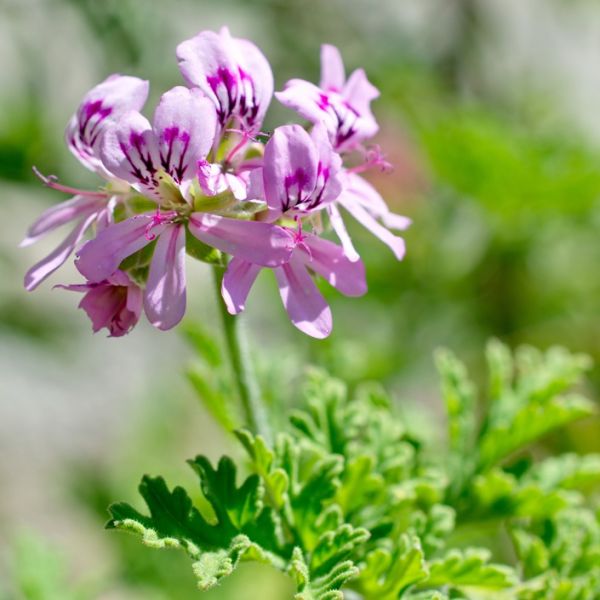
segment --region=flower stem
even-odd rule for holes
[[[272,441],[272,437],[264,404],[254,370],[241,317],[229,314],[221,296],[221,283],[225,269],[214,264],[213,271],[217,304],[222,317],[225,339],[230,359],[234,379],[238,392],[246,424],[253,433],[261,435],[268,443]]]

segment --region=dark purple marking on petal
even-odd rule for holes
[[[360,116],[357,110],[346,100],[340,97],[340,95],[333,91],[329,93],[320,93],[316,101],[318,108],[325,112],[334,120],[336,131],[334,147],[338,148],[354,136],[357,132],[356,124]]]
[[[284,184],[286,197],[282,207],[282,212],[285,212],[291,208],[293,208],[304,202],[307,198],[302,197],[308,182],[308,177],[304,169],[298,168],[295,172],[285,177]],[[296,194],[292,194],[294,188],[296,188]]]
[[[150,150],[146,147],[146,143],[142,134],[131,130],[129,138],[129,146],[121,141],[120,147],[131,169],[130,174],[146,186],[153,188],[159,187],[156,178],[157,169],[152,160]],[[141,167],[145,169],[144,173]]]

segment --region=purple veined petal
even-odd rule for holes
[[[162,330],[169,330],[179,323],[185,314],[186,304],[185,249],[185,227],[181,225],[168,225],[158,239],[150,267],[148,279],[144,296],[144,306],[147,317],[151,324]]]
[[[95,212],[81,219],[76,226],[58,247],[53,252],[30,268],[26,274],[24,280],[24,286],[27,291],[32,291],[51,274],[59,268],[66,261],[82,238],[85,232],[92,223],[96,217]]]
[[[194,37],[179,44],[176,50],[176,54],[181,72],[188,85],[198,87],[216,106],[219,118],[224,125],[223,119],[227,118],[233,109],[237,92],[237,66],[234,61],[230,46],[224,44],[222,36],[212,31],[202,31]]]
[[[262,267],[239,258],[234,257],[230,262],[223,277],[221,289],[223,299],[230,314],[238,314],[244,310],[246,301],[248,294]]]
[[[139,78],[115,74],[110,76],[103,82],[93,88],[85,96],[77,111],[70,121],[64,134],[69,148],[76,158],[87,168],[98,173],[105,178],[110,178],[111,174],[103,166],[99,156],[101,138],[105,127],[109,121],[130,110],[139,111],[144,105],[148,95],[149,83]]]
[[[299,329],[311,337],[322,339],[328,336],[332,329],[332,316],[330,308],[313,281],[302,262],[293,256],[290,261],[282,266],[274,269],[277,280],[282,301],[292,323]]]
[[[80,217],[86,216],[94,212],[98,212],[106,203],[105,199],[100,200],[96,197],[91,198],[82,195],[78,195],[66,201],[53,206],[44,211],[30,227],[27,232],[27,237],[20,243],[20,247],[25,247],[34,243],[43,235],[63,225]]]
[[[249,132],[258,132],[273,96],[274,86],[273,74],[269,63],[265,56],[255,44],[247,40],[239,38],[235,40],[235,55],[239,65],[240,89],[237,112],[240,119]]]
[[[226,181],[224,181],[221,164],[215,163],[209,163],[205,161],[199,161],[198,166],[198,181],[203,193],[208,196],[214,196],[225,191],[227,186]]]
[[[268,62],[260,50],[248,40],[233,38],[225,26],[218,34],[210,31],[201,32],[193,38],[182,42],[177,48],[177,56],[182,74],[189,85],[199,87],[214,103],[220,125],[224,127],[231,117],[237,118],[244,129],[250,132],[258,131],[271,99],[273,91],[273,76]]]
[[[326,126],[322,122],[315,125],[311,132],[311,138],[315,146],[318,155],[317,182],[315,188],[315,196],[318,200],[319,206],[330,202],[338,197],[342,190],[341,172],[342,164],[342,158],[333,148]]]
[[[130,111],[121,116],[118,120],[107,127],[103,139],[101,151],[101,159],[106,168],[112,173],[130,183],[139,191],[159,201],[160,197],[157,191],[159,183],[157,176],[160,166],[160,156],[157,139],[147,119],[138,112]]]
[[[154,214],[141,214],[110,226],[99,233],[94,239],[87,242],[77,254],[76,267],[87,279],[93,282],[98,282],[106,279],[116,271],[120,263],[126,258],[148,244],[168,226],[164,223],[153,226]]]
[[[354,246],[346,227],[340,212],[335,204],[332,203],[327,206],[327,210],[332,227],[340,241],[344,250],[344,252],[349,260],[353,262],[360,260],[360,257]]]
[[[178,86],[163,94],[154,114],[153,126],[157,141],[160,162],[159,168],[166,172],[179,184],[196,176],[198,160],[205,158],[212,147],[216,133],[217,119],[213,104],[200,90]]]
[[[367,287],[364,264],[360,259],[352,261],[346,256],[343,248],[330,241],[308,233],[298,246],[295,254],[304,264],[327,280],[329,284],[345,295],[355,297],[364,295],[367,291]]]
[[[340,53],[337,47],[327,44],[321,45],[321,78],[319,86],[324,90],[330,90],[340,92],[344,86],[345,80],[345,71],[343,61]]]
[[[312,123],[324,122],[327,126],[328,131],[334,133],[337,127],[336,121],[333,117],[329,110],[329,106],[328,95],[315,85],[304,80],[296,79],[292,79],[286,83],[284,90],[275,93],[275,96],[280,103],[289,108],[295,111],[302,117]]]
[[[306,131],[298,125],[286,125],[276,129],[265,148],[263,172],[265,199],[270,209],[275,213],[285,212],[311,200],[317,181],[318,154],[312,139]]]
[[[201,241],[226,253],[244,259],[261,266],[270,267],[277,266],[289,260],[294,247],[294,242],[292,234],[282,227],[264,222],[238,220],[207,213],[196,212],[191,215],[188,226],[191,233]]]
[[[339,204],[345,208],[352,216],[390,248],[398,260],[402,260],[405,253],[405,243],[403,239],[391,233],[387,228],[382,225],[352,197],[342,195],[339,200]]]

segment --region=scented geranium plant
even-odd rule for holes
[[[185,84],[164,92],[150,119],[142,114],[148,94],[148,81],[114,74],[87,93],[67,126],[66,141],[75,158],[102,180],[98,190],[74,189],[36,171],[43,184],[72,197],[44,212],[28,231],[25,246],[64,224],[72,228],[62,243],[25,275],[25,288],[32,291],[72,256],[83,280],[56,286],[84,294],[79,305],[87,313],[95,332],[105,329],[115,338],[130,333],[143,314],[153,326],[165,331],[178,326],[186,312],[186,258],[212,264],[230,365],[225,369],[218,344],[197,331],[190,337],[207,366],[190,371],[190,380],[219,422],[236,436],[248,457],[239,464],[225,456],[215,465],[201,455],[190,461],[206,501],[198,508],[183,487],[170,488],[161,477],[144,477],[139,489],[148,507],[145,513],[125,503],[111,505],[108,527],[135,533],[150,548],[182,548],[188,555],[200,589],[208,589],[233,572],[241,561],[260,561],[290,575],[299,600],[493,598],[592,600],[600,587],[600,521],[588,493],[600,480],[600,458],[567,455],[535,462],[526,449],[540,437],[594,411],[591,401],[570,392],[589,362],[558,348],[543,354],[527,347],[514,354],[496,341],[488,347],[489,401],[482,406],[462,364],[448,351],[437,354],[448,421],[447,441],[442,449],[408,430],[381,388],[366,385],[350,393],[344,384],[317,370],[308,374],[301,400],[303,409],[289,416],[289,424],[273,432],[275,417],[265,412],[249,349],[236,324],[259,272],[272,270],[292,325],[313,338],[326,338],[332,330],[332,312],[313,279],[320,276],[345,296],[362,296],[367,290],[364,265],[344,223],[349,214],[387,245],[399,261],[404,255],[404,240],[396,233],[409,227],[410,219],[392,213],[362,172],[390,168],[379,147],[369,144],[379,128],[370,107],[379,94],[360,68],[347,77],[338,49],[323,45],[319,85],[295,78],[276,94],[269,62],[252,42],[232,37],[226,27],[218,33],[205,31],[179,45],[176,54]],[[305,124],[286,124],[266,133],[262,124],[273,95],[284,105],[296,111]],[[495,532],[486,549],[468,533],[491,525]]]

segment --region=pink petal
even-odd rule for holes
[[[185,247],[185,227],[181,225],[168,225],[158,239],[151,264],[144,297],[144,308],[149,321],[156,327],[162,330],[170,329],[179,323],[185,314],[186,304]]]
[[[318,154],[312,139],[306,131],[298,125],[289,125],[276,128],[265,148],[263,174],[264,182],[265,198],[269,207],[275,214],[293,208],[305,199],[310,197],[315,188],[317,177]]]
[[[148,82],[134,77],[117,75],[111,76],[88,92],[85,96],[75,115],[71,118],[65,134],[66,140],[70,150],[85,167],[108,178],[110,175],[103,166],[99,156],[101,138],[107,124],[129,110],[140,111],[146,102],[149,86]]]
[[[148,228],[152,225],[153,215],[141,214],[110,226],[99,233],[96,238],[86,243],[78,253],[78,257],[75,264],[79,271],[89,280],[93,282],[98,282],[108,278],[116,271],[122,261],[151,242],[154,237],[160,234],[166,226],[165,224],[155,226],[152,230],[152,234],[148,236]]]
[[[342,190],[341,172],[342,164],[342,157],[333,149],[327,129],[323,122],[315,124],[311,132],[311,138],[318,153],[319,171],[316,187],[318,191],[319,199],[319,204],[322,205],[336,199],[340,194]]]
[[[178,86],[163,94],[154,114],[153,127],[158,143],[160,159],[160,168],[169,174],[178,183],[194,178],[196,174],[198,160],[205,158],[213,145],[217,124],[216,114],[212,102],[197,89],[191,90],[182,86]]]
[[[199,87],[216,107],[220,123],[223,127],[231,117],[237,118],[245,130],[258,131],[271,99],[273,88],[273,77],[269,64],[260,50],[249,41],[232,37],[226,27],[217,34],[211,31],[204,31],[192,38],[181,43],[177,48],[177,56],[181,72],[189,85]]]
[[[328,130],[335,131],[336,125],[322,102],[323,93],[321,89],[312,83],[304,80],[296,79],[292,79],[286,83],[284,90],[275,93],[275,96],[280,103],[289,108],[295,111],[302,117],[312,123],[317,123],[323,120],[328,126]]]
[[[352,106],[357,111],[363,116],[371,115],[370,103],[380,95],[379,90],[369,82],[363,69],[357,69],[350,76],[344,87],[342,95]]]
[[[342,217],[336,205],[330,203],[327,207],[329,217],[332,227],[339,239],[346,255],[350,261],[355,262],[361,258],[355,248],[346,228]]]
[[[387,228],[382,225],[353,198],[349,196],[345,198],[342,194],[338,202],[357,220],[390,248],[393,252],[398,260],[402,260],[405,253],[405,244],[403,239],[391,233]]]
[[[104,135],[101,151],[101,156],[103,163],[107,169],[118,177],[133,184],[136,189],[160,201],[160,196],[157,191],[158,183],[157,174],[160,168],[160,156],[157,139],[147,119],[138,112],[131,111],[121,116],[119,120],[107,129]]]
[[[250,290],[256,278],[262,267],[239,258],[233,258],[229,263],[228,267],[223,277],[221,290],[227,309],[230,314],[237,314],[244,310],[247,297]]]
[[[191,215],[189,222],[189,230],[196,237],[205,243],[233,256],[237,256],[262,266],[272,267],[277,266],[289,260],[294,244],[292,235],[282,227],[263,222],[238,220],[205,213],[196,212]]]
[[[33,266],[26,274],[24,280],[24,286],[27,291],[31,291],[35,288],[66,261],[82,238],[85,232],[93,222],[96,216],[94,213],[80,220],[74,229],[56,249],[49,255]]]
[[[97,212],[100,208],[106,204],[105,200],[78,195],[66,201],[51,207],[44,211],[36,221],[32,224],[28,230],[26,238],[21,242],[20,246],[25,247],[35,242],[43,235],[79,217],[86,216],[93,212]]]
[[[344,85],[345,79],[345,72],[342,58],[338,48],[332,45],[325,44],[321,46],[321,74],[320,87],[325,90],[341,91]]]
[[[84,296],[79,304],[79,308],[84,310],[92,322],[92,327],[94,334],[105,327],[109,327],[111,322],[123,307],[123,299],[117,288],[107,284],[100,284],[96,287],[92,287]]]
[[[308,267],[319,274],[328,281],[328,283],[347,296],[361,296],[366,293],[367,287],[364,264],[360,259],[352,261],[346,256],[343,248],[328,240],[310,234],[305,236],[304,242],[298,246],[296,251],[300,259]]]
[[[332,318],[331,311],[327,303],[317,288],[304,266],[299,260],[292,258],[292,260],[281,267],[274,269],[275,274],[278,282],[281,298],[292,323],[299,329],[308,335],[320,339],[325,338],[330,334],[332,327]]]

